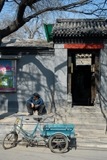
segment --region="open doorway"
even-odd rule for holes
[[[96,77],[98,77],[99,63],[99,50],[68,50],[68,75],[67,82],[68,94],[71,94],[72,96],[72,105],[85,105],[89,106],[90,105],[94,105],[95,100],[96,96],[96,81],[98,81]]]
[[[73,105],[90,105],[91,103],[91,66],[89,65],[79,65],[75,67],[72,78],[72,95]]]

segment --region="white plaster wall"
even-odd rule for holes
[[[101,80],[100,87],[101,99],[101,103],[103,107],[107,107],[107,45],[106,43],[104,49],[101,50],[100,59],[100,68]]]
[[[18,60],[17,61],[17,72],[16,76],[17,78],[17,91],[13,93],[1,93],[0,96],[0,111],[15,112],[23,112],[27,111],[26,105],[26,101],[34,92],[38,92],[40,94],[44,101],[47,108],[47,109],[52,107],[51,106],[53,102],[54,86],[55,82],[54,65],[54,53],[53,55],[49,55],[49,53],[46,55],[36,55],[36,56],[31,54],[27,55],[22,55],[22,57]]]
[[[5,95],[6,94],[2,94],[0,97],[0,111],[2,111],[6,112],[8,110],[7,105],[8,107],[8,101]]]
[[[54,89],[54,62],[54,55],[35,56],[29,55],[30,56],[22,57],[20,60],[18,66],[19,64],[19,73],[17,77],[17,87],[18,85],[17,92],[17,97],[19,105],[19,111],[25,111],[26,109],[26,101],[32,94],[36,92],[40,94],[44,101],[47,107],[50,107],[52,102],[52,96]]]
[[[65,104],[67,100],[67,49],[60,48],[60,44],[58,47],[58,44],[56,49],[55,47],[55,63],[54,61],[55,67],[55,99],[56,107],[64,105],[67,105]]]
[[[17,91],[14,93],[7,93],[1,94],[1,99],[0,97],[1,103],[0,110],[4,111],[5,110],[12,112],[23,112],[27,111],[26,104],[26,100],[33,94],[31,93],[37,92],[40,94],[44,101],[47,107],[48,108],[61,106],[66,105],[67,99],[67,49],[60,48],[61,46],[59,48],[55,48],[55,54],[51,55],[47,54],[43,55],[36,55],[36,56],[31,54],[27,55],[22,55],[20,59],[18,60],[17,61],[17,76],[16,74],[17,80]]]

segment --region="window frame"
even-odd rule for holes
[[[0,92],[16,92],[16,66],[17,60],[15,59],[0,59],[0,71],[1,75],[0,75],[1,77],[1,84],[4,83],[2,84],[4,85],[0,85]],[[5,78],[5,81],[3,80],[2,79],[3,78]],[[8,83],[8,87],[7,85]]]

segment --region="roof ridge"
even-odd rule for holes
[[[79,21],[77,22],[88,21],[107,21],[107,19],[105,18],[100,18],[86,19],[84,18],[80,19],[76,18],[78,19],[58,19],[57,18],[56,23],[66,22],[70,22],[73,21],[71,22]]]

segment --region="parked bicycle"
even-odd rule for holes
[[[6,134],[5,138],[3,140],[3,148],[5,149],[9,149],[15,147],[18,143],[18,138],[20,133],[22,137],[22,139],[26,142],[26,147],[31,146],[38,146],[39,142],[42,141],[43,141],[45,146],[50,148],[51,151],[55,153],[63,153],[69,150],[70,144],[72,139],[75,137],[74,126],[73,124],[46,124],[41,126],[41,124],[46,118],[45,119],[41,117],[37,117],[33,119],[38,122],[36,123],[35,121],[35,126],[33,130],[30,132],[26,131],[23,127],[23,118],[16,118],[13,129],[10,133]],[[38,132],[39,130],[39,134],[38,136]],[[76,148],[76,144],[75,142],[75,146]]]

